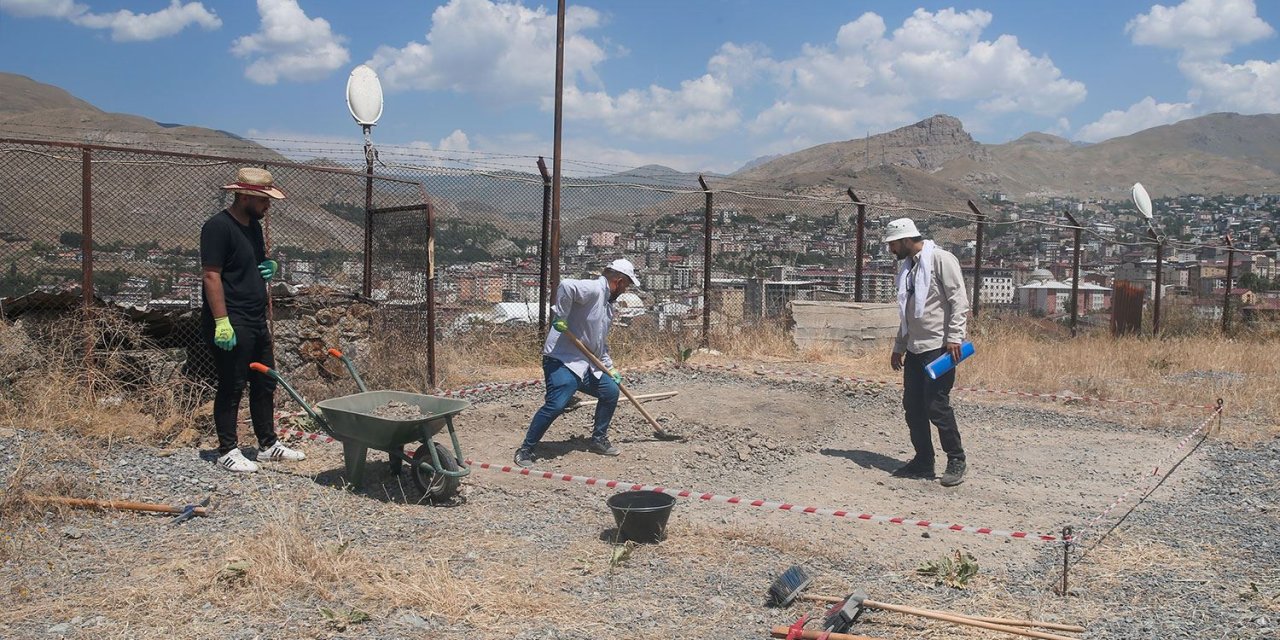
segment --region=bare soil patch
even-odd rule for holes
[[[1056,596],[1062,549],[1046,543],[681,500],[673,510],[667,542],[617,551],[606,489],[476,469],[464,482],[463,498],[456,506],[427,507],[406,475],[393,476],[374,452],[364,487],[341,489],[341,446],[301,442],[309,458],[298,465],[268,464],[260,474],[232,477],[191,447],[162,450],[121,441],[89,446],[18,428],[0,435],[0,471],[8,497],[23,490],[183,504],[210,493],[219,501],[215,515],[172,527],[163,516],[17,508],[2,500],[0,554],[6,585],[0,592],[0,637],[436,638],[764,638],[770,625],[788,624],[813,607],[765,608],[765,590],[791,564],[804,563],[819,576],[811,591],[840,595],[859,588],[877,600],[970,613],[1085,624],[1088,638],[1273,637],[1280,614],[1280,572],[1272,561],[1280,531],[1280,441],[1240,447],[1212,438],[1074,571],[1071,597]],[[620,404],[611,435],[623,454],[612,459],[587,451],[593,408],[580,409],[557,420],[538,452],[536,469],[885,515],[1054,534],[1066,525],[1085,526],[1204,417],[1190,412],[1100,411],[1094,407],[956,397],[957,411],[971,468],[966,483],[948,490],[931,481],[891,479],[888,472],[910,455],[897,389],[779,381],[683,370],[629,376],[637,393],[678,390],[681,394],[646,406],[688,442],[659,442],[635,410]],[[478,398],[455,419],[464,450],[472,459],[508,463],[542,397],[540,388]],[[894,614],[874,613],[858,632],[882,639],[992,637]],[[964,590],[941,586],[915,569],[959,549],[977,558],[979,574]]]

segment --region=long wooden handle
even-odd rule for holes
[[[648,400],[656,400],[669,398],[678,395],[679,391],[670,391],[647,394],[638,394],[634,396],[637,400],[647,401]],[[577,406],[581,408],[582,407],[592,406],[598,403],[598,399],[594,399],[581,402]]]
[[[825,636],[831,640],[879,640],[879,639],[867,636],[838,633],[831,633]],[[790,628],[786,626],[774,626],[771,630],[771,637],[776,638],[786,638],[790,637]],[[816,640],[824,635],[825,632],[818,630],[806,630],[801,631],[798,637],[807,640]]]
[[[863,600],[864,607],[891,611],[968,626],[981,628],[1045,640],[1078,640],[1071,637],[977,620],[961,616],[906,606],[882,603],[870,600]]]
[[[927,609],[919,610],[947,614],[974,620],[1010,626],[1023,627],[1037,627],[1047,629],[1081,633],[1087,630],[1083,626],[1030,620],[1025,620],[983,616],[978,616]],[[819,602],[834,604],[843,603],[846,599],[841,597],[813,594],[799,594],[798,598]],[[864,600],[864,605],[869,606]]]
[[[179,514],[184,512],[184,507],[173,506],[169,505],[117,500],[100,500],[76,498],[53,496],[33,496],[27,499],[31,501],[52,504],[59,504],[71,507],[92,508],[107,510],[125,510]],[[203,516],[207,515],[208,507],[194,507],[193,511],[196,515]]]
[[[644,417],[658,435],[665,436],[666,432],[648,412],[643,408],[641,404],[623,384],[617,384],[620,390]],[[566,329],[561,335],[567,336],[578,349],[599,369],[607,375],[609,370],[597,356],[575,335]]]

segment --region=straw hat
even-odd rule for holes
[[[285,199],[285,194],[273,185],[273,177],[269,171],[254,167],[245,167],[238,170],[235,183],[224,185],[222,189],[253,196],[268,197],[275,199]]]

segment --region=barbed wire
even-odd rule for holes
[[[518,164],[510,160],[536,161],[540,156],[460,150],[441,151],[412,146],[374,145],[376,163],[385,168],[435,175],[472,175],[518,183],[543,185],[542,175],[528,171],[528,163]],[[972,225],[981,224],[988,227],[1015,227],[1029,225],[1071,231],[1079,229],[1090,237],[1107,244],[1135,248],[1147,248],[1163,245],[1182,251],[1232,249],[1221,244],[1197,243],[1168,238],[1124,240],[1117,235],[1106,235],[1089,226],[1039,218],[995,219],[992,215],[946,209],[936,209],[909,204],[869,201],[860,203],[873,210],[920,214],[951,219]],[[688,174],[647,171],[643,168],[630,170],[632,178],[681,179],[686,183],[667,186],[574,177],[560,184],[565,189],[621,188],[675,195],[703,194],[705,190],[687,187]],[[847,199],[799,194],[757,193],[733,189],[716,189],[709,183],[712,193],[729,194],[750,200],[833,205],[844,208],[858,204]],[[320,145],[315,147],[295,147],[290,150],[325,154],[334,152],[336,147],[348,147],[353,155],[364,151],[361,142],[317,141],[262,137],[249,139]],[[229,161],[214,160],[187,162],[166,159],[134,160],[111,158],[90,158],[93,164],[196,166],[223,166]],[[66,162],[81,162],[80,158],[18,147],[0,149],[0,153],[26,153]],[[437,164],[416,164],[383,160],[380,155],[388,149],[395,158],[417,158],[434,160]],[[730,176],[713,176],[716,182],[758,184],[777,189],[776,185]],[[1237,254],[1264,256],[1273,253],[1275,249],[1233,248]],[[232,143],[235,139],[213,130],[195,134]],[[586,167],[623,167],[602,162],[568,161]],[[41,128],[101,132],[93,128],[50,125]],[[225,147],[245,151],[245,145],[226,143]],[[129,133],[129,130],[113,130],[113,133]],[[446,166],[443,162],[469,166]],[[134,133],[155,133],[137,129]],[[358,168],[358,163],[352,162],[350,168]]]

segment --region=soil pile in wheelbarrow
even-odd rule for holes
[[[373,414],[378,417],[387,419],[398,420],[408,420],[428,417],[422,413],[418,406],[399,401],[389,401],[389,402],[374,409]]]

